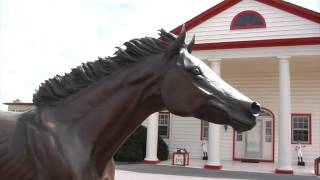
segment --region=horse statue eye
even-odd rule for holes
[[[193,68],[192,66],[191,72],[192,74],[197,75],[202,75],[202,71],[201,70],[198,66],[194,66]]]

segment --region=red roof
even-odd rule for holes
[[[257,1],[288,12],[312,21],[318,23],[320,23],[320,13],[302,7],[282,0],[255,0]],[[207,20],[227,9],[240,2],[242,1],[240,0],[224,0],[224,1],[209,9],[188,21],[184,23],[187,31]],[[171,31],[172,33],[177,34],[179,33],[182,26],[182,24]]]

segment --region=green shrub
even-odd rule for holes
[[[168,146],[160,136],[158,136],[158,143],[157,156],[159,160],[163,161],[168,159],[169,155]]]
[[[146,151],[146,144],[147,128],[143,126],[139,126],[137,129],[127,140],[120,148],[113,158],[117,161],[137,162],[142,161],[143,161],[145,157]],[[167,144],[163,141],[163,140],[159,135],[158,140],[158,153],[157,155],[159,160],[167,160],[168,158],[169,153]]]

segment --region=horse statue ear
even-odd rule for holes
[[[168,51],[168,55],[171,56],[179,53],[179,52],[181,48],[184,44],[185,42],[186,32],[185,25],[183,25],[179,35],[175,41],[169,46]]]
[[[195,42],[195,35],[193,35],[192,39],[187,46],[187,50],[190,54],[192,52],[192,48]]]

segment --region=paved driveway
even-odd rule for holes
[[[118,180],[214,180],[223,179],[221,178],[212,178],[198,177],[186,176],[168,175],[159,174],[143,173],[130,172],[130,171],[117,170],[115,179]],[[238,179],[234,178],[235,179],[227,179],[230,180],[240,180],[242,179]]]
[[[239,180],[249,179],[252,180],[314,180],[320,180],[320,178],[315,176],[286,175],[284,175],[265,173],[241,172],[237,171],[209,170],[194,168],[177,167],[163,166],[154,165],[134,164],[116,164],[116,180],[182,180],[214,180],[218,179]]]

